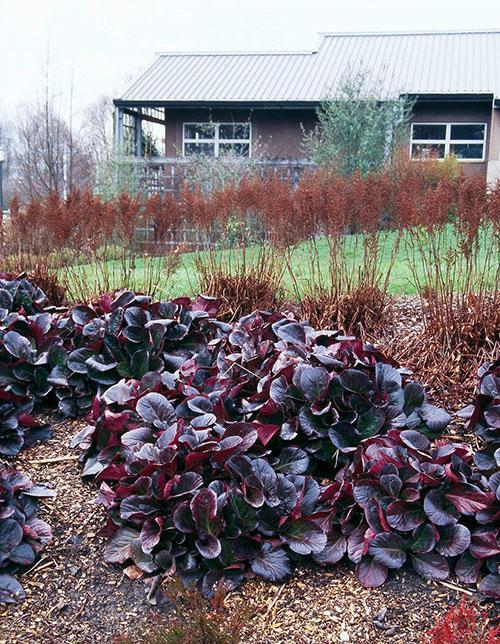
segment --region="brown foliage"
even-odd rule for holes
[[[472,177],[453,182],[445,179],[426,189],[420,202],[414,199],[414,217],[407,233],[408,257],[414,283],[422,301],[423,331],[416,340],[418,346],[419,366],[425,372],[428,383],[442,388],[453,384],[465,391],[473,388],[473,376],[480,363],[493,358],[499,349],[500,310],[499,269],[498,189],[488,190],[483,177]],[[417,347],[406,347],[406,353],[414,353]]]
[[[232,321],[257,309],[262,310],[272,310],[278,308],[283,301],[282,277],[283,273],[283,265],[278,254],[271,248],[261,246],[256,253],[247,257],[247,252],[243,248],[243,260],[238,255],[237,259],[229,252],[225,255],[215,252],[207,252],[204,256],[199,255],[195,261],[199,279],[199,289],[201,293],[219,298],[223,302],[218,316],[225,321]]]
[[[317,328],[333,328],[339,330],[348,335],[355,335],[359,337],[368,338],[372,336],[389,322],[392,315],[391,302],[392,298],[385,292],[375,287],[367,286],[360,286],[351,291],[340,295],[336,298],[330,293],[321,293],[317,296],[306,294],[300,302],[300,308],[301,316],[309,321],[311,325]]]
[[[82,192],[75,189],[64,201],[57,193],[52,193],[43,201],[31,200],[25,208],[20,208],[16,199],[11,206],[11,215],[4,241],[5,254],[29,255],[34,257],[54,255],[73,250],[79,252],[89,249],[95,250],[112,236],[115,228],[114,209],[87,190]]]
[[[114,231],[117,241],[121,244],[133,247],[136,230],[142,223],[143,208],[142,200],[137,196],[133,196],[127,193],[122,192],[114,203],[114,209],[113,216],[115,224]]]
[[[123,286],[157,290],[178,264],[176,249],[190,242],[205,250],[196,260],[201,290],[225,299],[228,319],[256,308],[276,307],[285,295],[282,291],[283,270],[289,270],[295,299],[302,302],[303,315],[318,325],[336,325],[348,333],[374,333],[390,316],[388,289],[392,267],[403,239],[415,289],[421,293],[424,331],[419,340],[419,357],[430,373],[459,373],[463,369],[475,371],[475,363],[498,349],[498,312],[500,308],[498,281],[492,286],[500,239],[500,184],[488,190],[482,177],[464,178],[455,162],[414,163],[402,157],[389,168],[367,175],[339,176],[327,168],[305,172],[296,184],[273,171],[226,183],[210,193],[185,185],[177,196],[171,193],[144,198],[123,193],[109,202],[87,191],[73,191],[65,200],[54,194],[41,201],[33,200],[22,209],[14,199],[10,219],[3,229],[2,269],[29,270],[42,265],[58,270],[64,269],[70,297],[84,298],[90,282],[103,291]],[[147,275],[143,285],[136,283],[138,265]],[[86,264],[85,271],[75,269]]]
[[[47,306],[53,306],[60,307],[66,304],[66,288],[60,282],[56,273],[52,271],[44,265],[39,264],[28,274],[27,278],[33,285],[41,289],[45,294],[47,298]]]
[[[144,205],[143,219],[145,223],[149,223],[153,229],[154,243],[165,242],[170,233],[174,232],[179,225],[182,215],[179,201],[175,198],[174,194],[170,192],[163,195],[155,194],[148,199]]]
[[[235,219],[242,223],[240,243],[255,241],[255,235],[281,248],[290,247],[323,234],[333,238],[352,233],[376,234],[382,229],[423,225],[434,226],[446,223],[453,200],[459,200],[459,210],[479,212],[485,205],[477,200],[480,190],[479,179],[468,183],[462,179],[451,178],[440,170],[441,175],[425,164],[403,163],[398,166],[362,177],[359,173],[349,177],[339,176],[325,168],[304,173],[297,185],[273,172],[260,176],[247,177],[206,194],[200,189],[184,185],[179,194],[167,193],[144,198],[123,193],[113,200],[105,201],[86,190],[75,190],[64,200],[54,193],[40,201],[33,200],[22,209],[14,199],[12,210],[12,224],[5,235],[11,243],[35,254],[50,252],[87,247],[95,249],[100,245],[117,241],[131,245],[137,241],[137,229],[147,224],[151,227],[153,241],[180,240],[184,226],[197,230],[203,246],[225,243],[225,228]],[[498,191],[492,195],[489,208],[497,208]],[[252,230],[254,237],[248,238],[247,230]]]

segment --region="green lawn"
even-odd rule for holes
[[[187,252],[181,255],[179,267],[169,281],[163,276],[160,280],[161,295],[165,297],[175,297],[183,295],[194,295],[199,291],[199,287],[195,261],[195,257],[203,254],[204,250],[197,253]],[[411,295],[416,293],[408,258],[408,254],[411,250],[408,236],[401,240],[390,276],[389,287],[390,293]],[[155,282],[161,273],[161,258],[138,258],[135,263],[135,268],[129,273],[127,287],[138,290],[143,290],[149,273],[155,273]],[[291,264],[299,286],[309,279],[311,274],[310,247],[306,242],[296,248],[292,256]],[[389,268],[393,246],[396,241],[396,233],[386,233],[380,266],[382,274],[386,274]],[[359,263],[359,237],[346,237],[346,256],[354,271]],[[96,277],[96,265],[86,265],[73,267],[72,271],[92,286],[103,282]],[[318,255],[318,262],[323,275],[328,276],[328,246],[326,238],[319,238],[315,243]],[[491,259],[493,244],[488,232],[483,232],[481,243],[480,263],[483,267],[487,257]],[[118,260],[106,262],[106,273],[113,275],[112,285],[118,287],[123,274]],[[218,257],[222,263],[241,260],[241,250],[219,251]],[[453,248],[455,244],[452,226],[446,229],[441,239],[443,249]],[[283,284],[288,296],[293,294],[292,281],[289,272],[285,270]],[[496,263],[492,260],[490,268],[490,285],[496,289]],[[246,250],[248,259],[255,258],[258,252],[256,248]]]

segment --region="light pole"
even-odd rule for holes
[[[3,221],[3,163],[5,159],[5,154],[4,150],[0,146],[0,221]]]

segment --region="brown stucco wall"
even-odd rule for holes
[[[196,121],[202,122],[210,120],[226,122],[251,120],[252,126],[252,149],[254,154],[260,152],[265,155],[274,158],[303,158],[305,155],[302,149],[303,132],[302,124],[306,130],[311,128],[315,122],[315,110],[294,110],[290,109],[272,110],[257,109],[253,110],[222,110],[208,109],[196,110],[189,109],[179,110],[167,110],[166,117],[166,140],[165,144],[166,156],[173,157],[182,155],[182,123]]]
[[[238,110],[205,108],[207,109],[177,109],[167,110],[166,116],[167,122],[165,148],[167,157],[182,156],[182,126],[183,122],[226,121],[244,121],[250,119],[252,124],[252,148],[254,156],[260,152],[272,158],[285,158],[298,159],[306,157],[303,147],[303,129],[310,130],[316,123],[315,111],[311,109],[270,109]],[[478,121],[487,123],[486,158],[500,159],[500,112],[492,109],[492,102],[417,102],[414,108],[412,122],[473,122]],[[487,162],[465,162],[461,164],[466,174],[481,174],[486,176],[488,163]]]
[[[309,131],[313,128],[317,121],[314,110],[272,110],[268,111],[255,112],[253,121],[254,125],[254,136],[259,145],[268,156],[275,158],[303,158],[307,156],[303,145],[304,131]]]

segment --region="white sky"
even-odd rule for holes
[[[84,106],[105,93],[118,97],[127,81],[152,61],[155,51],[283,49],[315,49],[320,31],[370,31],[440,29],[500,28],[500,0],[494,0],[270,0],[0,0],[0,112],[13,117],[20,102],[36,99],[46,85],[41,75],[49,51],[51,91],[66,104],[73,78],[73,98],[77,116]]]

